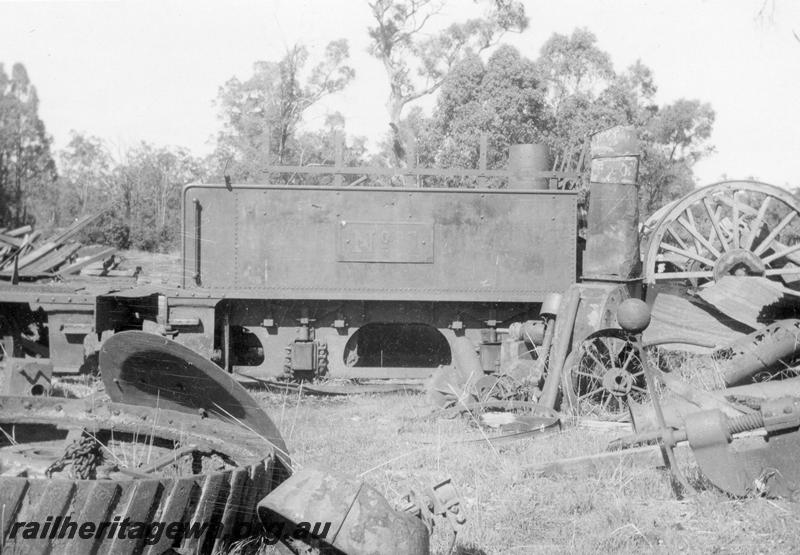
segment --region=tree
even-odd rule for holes
[[[488,167],[505,167],[508,146],[515,143],[546,142],[555,156],[567,152],[596,132],[618,125],[631,125],[638,128],[643,147],[640,182],[642,216],[646,217],[660,206],[694,187],[692,168],[695,162],[711,150],[707,144],[713,127],[714,113],[709,104],[685,98],[659,108],[654,101],[656,86],[651,70],[638,61],[623,71],[615,72],[610,56],[598,47],[596,37],[587,29],[578,29],[568,36],[556,34],[545,43],[537,60],[528,60],[511,46],[500,46],[484,64],[479,55],[465,55],[451,70],[442,84],[432,116],[426,117],[418,110],[411,112],[401,124],[417,138],[417,162],[425,165],[477,167],[480,135],[488,135]],[[386,145],[388,158],[391,145]]]
[[[114,161],[103,143],[99,138],[78,133],[72,130],[70,141],[65,148],[58,153],[59,178],[58,185],[60,201],[56,208],[59,221],[70,220],[97,210],[107,201],[114,184]]]
[[[296,45],[278,62],[255,62],[253,76],[243,82],[234,77],[220,88],[218,99],[224,127],[218,138],[217,154],[220,158],[233,161],[233,165],[227,172],[238,180],[247,180],[257,176],[259,171],[275,159],[279,165],[288,163],[296,155],[293,141],[304,112],[323,98],[341,90],[353,79],[355,71],[345,63],[349,57],[348,43],[344,38],[327,44],[323,60],[311,69],[307,77],[303,79],[304,70],[308,61],[308,51],[304,46]]]
[[[710,104],[695,100],[679,99],[673,103],[662,107],[653,112],[642,133],[645,145],[640,182],[640,194],[642,214],[648,215],[667,203],[691,191],[695,185],[691,166],[714,149],[706,144],[712,134],[715,113]]]
[[[557,110],[561,101],[570,96],[591,96],[602,84],[607,83],[615,76],[609,54],[597,48],[595,35],[585,28],[577,28],[570,37],[556,33],[542,45],[539,62],[540,70],[548,85],[550,101]]]
[[[11,77],[7,75],[0,63],[0,224],[17,226],[35,219],[53,222],[54,214],[45,207],[57,206],[57,191],[53,186],[56,176],[56,168],[50,152],[50,140],[46,133],[44,124],[38,115],[39,99],[35,88],[31,83],[25,67],[18,62],[12,66]]]
[[[368,4],[376,24],[368,29],[371,43],[369,52],[381,61],[389,82],[389,93],[387,109],[394,142],[402,142],[400,126],[403,109],[411,102],[434,92],[440,87],[451,71],[467,54],[480,52],[495,44],[504,33],[511,31],[522,32],[529,24],[522,4],[513,0],[493,0],[492,8],[485,17],[470,19],[461,23],[454,23],[440,31],[431,32],[430,21],[445,5],[445,0],[374,0]]]
[[[184,185],[201,180],[203,176],[203,168],[199,160],[191,156],[187,150],[180,148],[160,148],[143,142],[126,152],[124,161],[115,170],[115,197],[121,200],[119,216],[130,230],[130,245],[143,250],[168,250],[177,246],[177,241],[180,235],[181,207],[180,193]]]
[[[481,135],[486,135],[488,140],[487,164],[489,168],[505,167],[508,148],[511,144],[543,141],[552,123],[545,100],[545,87],[539,71],[533,62],[525,58],[512,46],[500,46],[485,63],[476,55],[467,56],[455,66],[442,86],[431,120],[425,124],[416,112],[416,123],[410,117],[406,125],[412,127],[419,138],[420,156],[428,158],[425,162],[440,166],[476,167],[479,161]],[[435,154],[429,152],[434,148]]]
[[[643,219],[663,204],[681,196],[694,187],[693,164],[712,149],[707,144],[713,127],[714,112],[710,105],[699,101],[682,99],[658,108],[653,99],[657,90],[651,70],[638,61],[621,73],[615,73],[609,56],[597,46],[596,37],[586,29],[576,29],[570,37],[555,35],[545,43],[537,62],[548,82],[548,99],[554,115],[555,124],[548,142],[555,152],[564,152],[570,145],[595,132],[617,125],[632,125],[638,129],[642,141],[643,155],[640,167],[640,208]]]

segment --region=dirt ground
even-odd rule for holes
[[[457,539],[455,553],[470,554],[517,553],[796,553],[800,551],[800,504],[761,498],[733,500],[702,481],[690,456],[681,462],[692,483],[701,490],[699,496],[680,501],[674,497],[665,470],[622,465],[607,473],[577,477],[537,477],[524,468],[560,458],[598,453],[619,433],[572,426],[555,433],[494,445],[487,443],[469,416],[453,419],[432,418],[424,395],[413,392],[333,398],[320,398],[263,392],[254,394],[277,423],[289,447],[296,468],[317,467],[363,477],[395,504],[408,489],[420,491],[444,477],[451,477],[460,494],[468,522]],[[445,524],[435,529],[431,541],[432,553],[446,554],[452,538]],[[465,439],[479,439],[473,443],[454,443]]]

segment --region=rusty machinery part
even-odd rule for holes
[[[460,403],[440,411],[432,412],[431,416],[447,418],[453,418],[466,412],[481,413],[491,411],[500,411],[509,412],[516,411],[527,412],[532,415],[546,420],[548,426],[556,423],[563,418],[556,410],[544,408],[533,401],[527,401],[511,399],[503,400],[490,399],[485,401],[471,401]]]
[[[328,372],[328,356],[329,354],[327,342],[307,341],[299,341],[292,339],[287,344],[284,350],[283,374],[279,378],[296,381],[307,381],[307,377],[316,379],[325,377]],[[295,366],[295,352],[299,344],[308,348],[312,351],[312,360],[303,366],[313,367],[311,370],[298,370]]]
[[[255,506],[289,471],[275,458],[275,451],[259,435],[232,424],[161,408],[120,405],[93,398],[76,400],[36,397],[0,397],[0,504],[3,508],[3,543],[10,552],[20,550],[31,553],[162,553],[174,547],[180,552],[216,553],[241,533],[258,534]],[[10,523],[43,520],[45,516],[63,517],[77,523],[114,521],[115,517],[137,522],[195,522],[220,528],[220,534],[204,533],[194,539],[182,532],[179,538],[162,537],[150,546],[142,539],[121,537],[61,538],[52,533],[48,539],[25,539],[10,537]]]
[[[646,284],[654,285],[667,281],[680,281],[695,287],[728,275],[744,275],[765,276],[792,285],[800,273],[800,245],[791,240],[793,226],[800,222],[800,203],[789,191],[768,184],[752,181],[726,181],[704,187],[685,196],[665,211],[646,239],[647,247],[644,256],[644,271]]]
[[[281,378],[291,379],[293,377],[292,364],[292,357],[293,347],[295,340],[293,339],[288,342],[288,343],[284,349],[284,354],[283,373],[281,376]]]
[[[749,383],[796,377],[799,373],[794,367],[800,355],[800,319],[786,319],[777,321],[736,341],[729,346],[716,352],[717,357],[727,359],[722,376],[724,384],[728,387]]]
[[[651,319],[650,309],[646,303],[639,299],[630,298],[621,303],[617,311],[617,317],[620,327],[629,333],[637,334],[642,332],[649,326]]]
[[[721,411],[715,410],[697,412],[687,415],[682,428],[655,431],[619,439],[609,446],[617,450],[658,440],[672,447],[684,440],[688,442],[703,474],[717,487],[733,496],[764,495],[771,497],[786,497],[796,500],[800,499],[800,466],[796,464],[800,451],[800,397],[787,396],[763,401],[757,413],[727,418]],[[739,434],[758,431],[763,433],[733,437]]]
[[[424,386],[418,383],[327,383],[311,384],[304,382],[299,383],[284,381],[263,380],[246,374],[239,374],[248,380],[248,384],[257,386],[272,391],[283,394],[290,392],[300,395],[325,396],[343,396],[365,394],[380,394],[404,392],[424,391]]]
[[[325,377],[328,371],[328,347],[326,342],[319,342],[317,348],[317,353],[316,370],[315,375],[319,378]]]
[[[564,386],[566,401],[574,413],[582,415],[590,414],[601,417],[616,419],[627,414],[627,400],[631,399],[640,402],[648,397],[644,373],[644,365],[633,338],[628,332],[618,329],[608,329],[596,332],[583,341],[569,356],[565,364]]]
[[[4,377],[3,382],[3,395],[37,396],[49,395],[52,387],[52,366],[48,361],[40,359],[27,359],[9,357],[4,360],[2,365]]]
[[[54,473],[61,471],[69,464],[72,468],[71,479],[96,479],[96,470],[103,457],[102,451],[103,447],[99,440],[92,434],[84,430],[78,430],[77,437],[66,448],[63,455],[56,460],[44,471],[47,478],[52,478]]]
[[[580,289],[580,300],[572,334],[572,343],[573,347],[593,333],[606,329],[619,327],[617,316],[618,310],[622,303],[631,296],[630,288],[624,284],[612,283],[584,282],[573,286]]]
[[[399,509],[413,515],[424,523],[428,531],[429,537],[432,533],[437,518],[444,519],[449,525],[453,533],[452,540],[447,553],[451,553],[456,541],[459,532],[466,523],[466,518],[460,506],[460,497],[450,478],[447,478],[425,490],[422,494],[418,494],[412,490],[402,497],[403,506]]]
[[[276,426],[259,405],[233,377],[213,363],[189,348],[161,336],[139,331],[126,331],[114,335],[104,342],[100,353],[99,364],[106,392],[113,401],[133,405],[164,408],[179,411],[212,416],[222,421],[235,423],[258,434],[266,444],[271,445],[287,466],[291,466],[285,444]]]
[[[676,496],[681,498],[685,495],[692,495],[697,492],[688,481],[677,463],[674,451],[675,442],[669,441],[670,429],[666,424],[660,398],[660,393],[657,388],[657,370],[647,358],[642,341],[642,333],[650,323],[651,317],[648,305],[640,300],[628,300],[620,307],[621,319],[625,326],[623,331],[627,333],[632,341],[635,351],[639,358],[642,368],[647,391],[649,392],[660,435],[658,442],[661,451],[664,464],[670,473],[671,485]]]
[[[555,409],[565,360],[570,349],[571,339],[574,333],[576,318],[581,298],[580,284],[573,284],[567,291],[559,308],[559,312],[554,322],[552,340],[546,362],[547,371],[539,400],[539,402],[544,408]]]
[[[556,325],[556,319],[560,310],[563,299],[562,295],[557,293],[550,293],[545,298],[540,310],[540,314],[545,327],[545,331],[542,344],[533,367],[532,376],[544,376],[550,357]],[[551,391],[550,395],[554,404],[555,398]],[[551,382],[555,382],[554,378],[551,378]],[[541,391],[536,395],[541,396]]]
[[[258,517],[266,530],[294,528],[303,523],[330,524],[329,528],[325,526],[303,539],[307,546],[298,547],[298,553],[310,546],[324,552],[330,552],[331,548],[350,555],[381,553],[394,553],[400,555],[424,555],[429,553],[429,533],[424,522],[410,513],[393,509],[379,492],[362,480],[345,476],[334,475],[315,469],[305,468],[296,473],[277,487],[258,503]]]
[[[454,364],[437,368],[426,383],[426,395],[433,405],[444,409],[455,404],[474,401],[475,383],[484,376],[484,370],[474,345],[466,336],[458,336],[450,343],[453,363]]]
[[[515,322],[509,325],[508,330],[508,338],[517,341],[524,341],[531,345],[541,346],[544,341],[546,327],[546,323],[542,321],[529,320],[524,322]]]

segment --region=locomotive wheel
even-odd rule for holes
[[[260,531],[254,507],[286,474],[271,448],[256,434],[217,420],[167,410],[52,398],[0,397],[0,506],[2,510],[3,545],[11,552],[48,553],[163,553],[173,547],[181,552],[206,553],[217,552],[244,531]],[[49,516],[81,524],[120,521],[207,524],[206,531],[198,534],[164,534],[155,542],[131,533],[68,538],[54,533],[29,539],[18,530],[11,536],[13,522],[37,522],[41,528]],[[215,534],[209,531],[213,525],[222,531]],[[90,448],[77,450],[75,445],[84,445]]]
[[[645,281],[650,285],[668,281],[683,281],[697,286],[728,275],[746,275],[765,276],[776,279],[800,274],[800,243],[794,244],[788,231],[790,224],[800,224],[800,205],[792,194],[775,186],[753,181],[728,181],[704,187],[684,197],[665,212],[650,236],[644,260]]]
[[[565,364],[565,393],[569,404],[574,412],[581,415],[588,414],[609,418],[616,418],[627,411],[626,399],[630,399],[640,402],[648,396],[645,383],[643,366],[634,344],[623,330],[615,329],[608,329],[596,332],[583,341],[569,356]]]

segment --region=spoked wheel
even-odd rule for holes
[[[642,361],[633,342],[623,330],[615,329],[599,330],[590,336],[567,358],[565,369],[568,373],[568,379],[565,387],[567,399],[573,411],[578,414],[590,414],[601,417],[616,418],[627,411],[626,399],[631,399],[641,403],[647,396],[647,392]]]
[[[800,243],[797,238],[800,227],[800,205],[795,197],[787,191],[771,185],[750,181],[733,181],[714,184],[691,193],[668,209],[651,234],[644,261],[644,271],[648,285],[668,281],[681,281],[697,286],[710,281],[717,281],[727,275],[742,275],[765,276],[786,282],[800,275]]]

